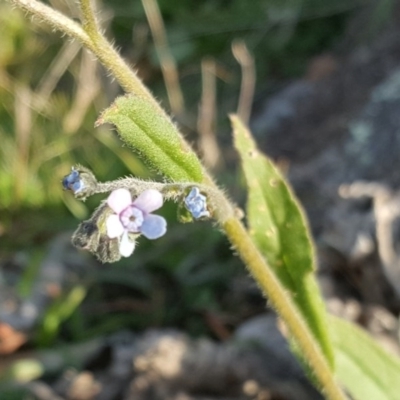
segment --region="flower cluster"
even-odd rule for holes
[[[141,235],[152,240],[159,238],[166,233],[167,223],[164,217],[151,213],[163,206],[163,196],[160,191],[153,189],[147,189],[145,182],[129,177],[121,186],[121,181],[99,183],[93,173],[85,167],[79,165],[72,168],[71,172],[63,178],[62,183],[64,189],[72,191],[75,197],[83,200],[93,194],[112,191],[107,199],[95,211],[89,220],[82,222],[74,233],[71,241],[76,247],[89,250],[102,262],[113,262],[118,260],[122,257],[129,257],[134,251],[136,238]],[[201,193],[199,188],[195,186],[190,188],[188,194],[188,187],[185,183],[179,191],[180,196],[174,196],[190,212],[183,215],[188,216],[188,220],[210,218],[210,213],[207,204],[207,196]],[[128,187],[133,187],[132,191],[140,193],[136,198],[132,198],[132,194]],[[176,192],[176,185],[172,185],[170,190]],[[168,184],[165,184],[163,191],[168,191]]]
[[[153,189],[146,190],[137,197],[133,202],[131,194],[127,189],[122,188],[113,191],[107,199],[107,204],[115,212],[106,219],[107,234],[110,239],[119,238],[119,249],[121,256],[128,257],[133,253],[135,246],[135,242],[131,239],[130,234],[141,234],[150,239],[156,239],[164,235],[166,231],[166,220],[160,216],[151,214],[151,212],[159,208],[163,205],[163,198],[161,193]]]

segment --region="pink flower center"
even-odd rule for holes
[[[132,205],[131,205],[121,212],[119,217],[121,222],[125,229],[131,232],[139,232],[140,230],[141,225],[143,224],[144,216],[142,211],[136,207]]]

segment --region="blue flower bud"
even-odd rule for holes
[[[63,187],[67,190],[71,190],[74,194],[81,192],[85,187],[85,185],[81,178],[80,173],[77,169],[72,169],[71,173],[63,178],[62,183]]]
[[[195,219],[198,219],[204,217],[210,217],[210,213],[207,209],[207,200],[206,196],[201,194],[199,188],[193,187],[188,195],[184,201],[186,207]]]

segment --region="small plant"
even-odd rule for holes
[[[114,262],[122,257],[129,257],[133,253],[137,237],[141,235],[153,240],[166,233],[165,218],[151,213],[168,200],[178,203],[182,220],[195,222],[199,219],[212,219],[229,239],[235,252],[239,255],[288,329],[288,338],[319,389],[329,400],[346,398],[337,376],[355,399],[365,399],[366,390],[375,399],[395,399],[400,391],[400,383],[396,376],[400,371],[400,361],[384,354],[372,340],[348,323],[327,316],[315,277],[315,254],[305,216],[290,187],[272,162],[258,150],[250,132],[237,115],[231,115],[235,147],[239,154],[248,188],[248,197],[245,228],[236,206],[217,185],[169,117],[129,67],[101,33],[90,0],[81,0],[82,25],[73,21],[62,14],[35,0],[11,0],[17,7],[81,43],[93,53],[127,92],[102,113],[96,124],[111,123],[116,127],[122,142],[138,154],[149,167],[163,176],[164,182],[145,181],[131,177],[103,183],[98,182],[93,172],[77,165],[63,181],[64,187],[72,191],[76,198],[83,199],[98,193],[110,193],[108,199],[102,202],[90,218],[80,224],[72,239],[74,245],[88,250],[103,262]],[[382,368],[370,368],[372,358],[375,365],[381,364]],[[344,346],[349,341],[355,346]]]

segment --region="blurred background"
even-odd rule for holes
[[[62,189],[61,180],[77,162],[92,169],[101,182],[128,175],[157,179],[119,140],[109,125],[94,129],[95,119],[123,91],[89,52],[2,1],[0,14],[0,399],[108,400],[321,399],[288,350],[276,318],[222,235],[207,222],[183,225],[176,222],[176,208],[168,203],[161,211],[168,221],[168,235],[154,242],[141,241],[133,256],[114,264],[100,264],[88,253],[78,251],[70,245],[70,236],[81,220],[88,218],[103,197],[97,196],[82,204]],[[231,141],[228,113],[237,112],[250,126],[262,150],[276,161],[293,185],[308,214],[316,242],[319,264],[319,280],[329,311],[360,324],[393,353],[400,354],[398,320],[400,308],[400,261],[398,257],[400,197],[396,191],[400,184],[400,5],[398,0],[338,0],[332,3],[315,0],[206,0],[199,2],[176,0],[111,0],[97,3],[98,15],[105,33],[179,125],[206,164],[240,207],[245,207],[245,186]],[[80,11],[75,1],[53,0],[45,3],[78,21]]]

